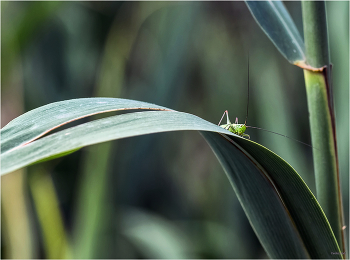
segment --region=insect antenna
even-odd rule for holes
[[[244,124],[245,126],[247,121],[249,109],[249,51],[248,54],[248,85],[247,92],[248,90],[247,101],[247,108],[245,122]]]
[[[250,85],[249,76],[249,50],[248,52],[248,63],[247,70],[248,78],[247,97],[247,105],[246,116],[244,125],[248,128],[248,127],[250,128],[259,129],[268,132],[272,133],[288,138],[292,140],[300,143],[310,147],[317,150],[320,150],[308,144],[293,138],[287,136],[279,133],[268,130],[261,128],[252,126],[248,126],[246,125],[249,111],[249,89]],[[226,110],[224,114],[228,112]],[[221,122],[222,118],[220,121]]]
[[[292,140],[300,143],[310,147],[314,149],[318,150],[320,150],[308,144],[293,138],[287,136],[279,133],[268,130],[262,128],[251,126],[245,126],[248,128],[260,129],[261,130],[272,133],[288,138]]]

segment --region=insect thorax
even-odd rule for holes
[[[239,135],[243,135],[246,129],[246,125],[244,124],[223,124],[225,125],[220,125],[220,127],[222,127],[227,130],[228,130],[233,133]]]

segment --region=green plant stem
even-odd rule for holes
[[[74,246],[73,250],[74,258],[87,259],[95,258],[102,253],[100,251],[102,242],[101,238],[101,231],[104,227],[108,213],[108,206],[106,200],[108,196],[108,184],[107,186],[108,171],[110,163],[110,151],[112,146],[112,142],[107,142],[91,147],[87,152],[84,164],[84,175],[81,187],[78,205],[76,214],[77,215],[74,232]]]
[[[302,5],[304,33],[307,63],[311,66],[317,68],[326,66],[324,71],[320,72],[315,72],[308,70],[304,70],[305,81],[310,119],[312,145],[317,148],[313,152],[313,158],[315,170],[316,188],[318,200],[331,226],[342,252],[344,252],[344,238],[342,230],[342,209],[340,192],[338,164],[333,103],[333,99],[331,85],[331,72],[330,68],[327,25],[325,3],[320,2],[304,1]]]
[[[328,40],[327,23],[326,16],[325,3],[323,2],[304,1],[302,4],[303,17],[304,33],[305,44],[307,59],[308,64],[315,67],[321,67],[329,64],[329,49]]]
[[[33,198],[33,202],[36,209],[42,232],[45,254],[47,258],[71,258],[71,251],[64,225],[59,206],[59,201],[57,197],[52,179],[47,170],[41,165],[32,166],[30,171],[32,171],[30,175],[29,182]]]

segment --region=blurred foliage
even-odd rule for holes
[[[120,97],[149,102],[194,114],[214,123],[218,122],[223,112],[228,109],[232,118],[236,116],[242,121],[245,117],[247,101],[247,53],[250,52],[250,95],[248,125],[262,127],[311,144],[303,74],[302,69],[289,65],[257,25],[243,2],[1,2],[2,64],[1,126],[24,112],[51,102],[74,98],[99,96]],[[136,137],[88,147],[66,157],[28,167],[28,177],[40,175],[53,180],[52,190],[38,190],[46,200],[38,204],[35,193],[30,192],[28,178],[33,190],[35,179],[22,176],[23,185],[11,185],[11,174],[2,178],[2,207],[2,258],[13,257],[13,251],[22,250],[24,258],[50,257],[43,227],[47,225],[39,208],[47,203],[58,205],[63,222],[70,244],[75,246],[80,235],[85,234],[87,242],[83,245],[94,244],[93,248],[80,248],[96,258],[149,258],[166,257],[207,258],[262,258],[266,256],[216,158],[200,135],[191,131]],[[334,89],[340,168],[346,226],[349,226],[349,98],[349,2],[328,2],[327,7],[334,78]],[[314,192],[314,181],[312,162],[312,149],[282,137],[254,129],[247,129],[251,138],[277,153],[293,166]],[[285,2],[287,8],[302,33],[300,2]],[[9,216],[15,216],[21,212],[30,223],[24,229],[13,229],[10,225],[18,225],[15,218],[8,222]],[[9,238],[11,234],[32,243],[17,243]],[[11,215],[5,205],[16,205],[21,208],[13,210]],[[76,225],[84,216],[86,225]]]

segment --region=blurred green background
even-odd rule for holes
[[[248,125],[268,129],[311,144],[303,73],[302,69],[291,65],[284,59],[252,18],[244,2],[3,2],[1,8],[1,126],[25,112],[52,102],[84,97],[115,97],[139,100],[194,114],[216,124],[227,108],[233,122],[236,116],[243,122],[246,115],[247,99],[247,59],[250,52],[250,93]],[[1,250],[1,258],[59,258],[63,257],[92,258],[266,258],[267,256],[256,237],[219,163],[203,138],[195,131],[154,134],[105,143],[84,148],[68,156],[22,169],[1,178]],[[329,37],[334,76],[334,85],[340,170],[346,227],[349,216],[349,2],[327,2]],[[262,144],[281,156],[295,168],[315,194],[311,148],[285,138],[248,127],[247,132],[252,140]],[[286,6],[302,35],[301,2],[285,2]],[[98,116],[71,123],[67,127],[96,119]]]

